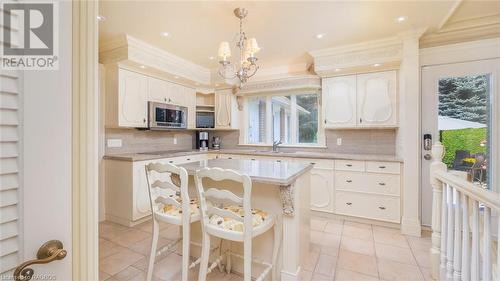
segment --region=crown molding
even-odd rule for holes
[[[427,34],[420,39],[420,46],[423,48],[433,47],[438,46],[478,40],[491,38],[500,37],[500,13],[494,13],[478,17],[468,18],[453,22],[447,22],[441,30],[440,28],[437,32]]]
[[[358,68],[364,66],[369,66],[377,63],[390,64],[396,64],[402,60],[402,39],[398,36],[383,39],[364,42],[337,47],[313,51],[308,52],[314,59],[314,71],[321,76],[328,76],[336,74],[336,69],[341,69]]]
[[[191,81],[205,85],[210,85],[211,81],[210,70],[178,56],[172,54],[129,35],[122,35],[112,39],[101,43],[99,50],[99,62],[104,64],[115,63],[122,61],[129,61],[165,72],[169,74],[178,76]]]

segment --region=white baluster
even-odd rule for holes
[[[472,234],[471,257],[471,280],[478,281],[480,276],[479,271],[479,207],[479,203],[475,200],[473,200],[472,205]]]
[[[453,194],[453,188],[447,184],[446,186],[447,192],[447,202],[448,206],[447,211],[447,238],[446,249],[447,253],[446,274],[446,280],[453,280],[453,269],[454,247],[453,249],[454,243],[454,217]]]
[[[435,173],[439,171],[447,171],[447,166],[442,161],[444,154],[444,146],[439,142],[433,145],[432,152],[432,157],[433,161],[430,166],[431,174],[431,183],[433,190],[432,222],[432,246],[430,252],[431,274],[434,279],[439,279],[440,273],[441,245],[445,245],[441,243],[442,237],[441,231],[442,227],[443,197],[443,185],[441,181],[435,177]]]
[[[441,214],[441,250],[440,273],[440,280],[446,280],[446,269],[447,249],[447,235],[448,225],[447,221],[448,217],[448,196],[449,192],[446,184],[443,183],[442,209]]]
[[[484,210],[484,225],[483,232],[484,242],[483,247],[484,245],[483,252],[484,250],[483,261],[483,281],[490,281],[491,279],[491,209],[485,205]]]
[[[441,249],[440,272],[440,276],[439,280],[446,280],[446,252],[447,246],[446,248],[447,242],[446,244],[447,234],[447,211],[448,207],[447,202],[448,192],[447,185],[443,184],[442,206],[441,217]]]
[[[461,281],[461,251],[462,251],[461,247],[462,239],[461,241],[462,232],[462,228],[461,224],[462,220],[461,211],[461,203],[460,192],[454,188],[453,191],[453,196],[455,204],[455,218],[454,241],[454,253],[453,276],[454,281]]]
[[[470,280],[470,243],[469,220],[469,197],[463,193],[462,198],[463,215],[462,230],[462,258],[461,277],[463,281],[467,281]]]

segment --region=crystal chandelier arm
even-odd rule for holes
[[[259,68],[259,66],[255,64],[250,65],[253,66],[254,66],[254,70],[247,76],[249,78],[255,75],[256,73]],[[249,71],[251,68],[250,66]]]

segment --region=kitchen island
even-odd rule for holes
[[[280,253],[277,266],[281,281],[300,280],[300,271],[309,251],[309,246],[310,172],[312,165],[284,160],[280,161],[233,159],[209,159],[179,165],[185,168],[190,176],[190,192],[194,192],[194,181],[192,177],[196,171],[206,167],[213,168],[231,169],[241,173],[248,174],[252,180],[252,207],[261,209],[280,217],[282,222],[282,237]],[[273,233],[270,231],[253,239],[253,257],[265,261],[271,261],[273,241]],[[241,192],[241,187],[237,186],[231,182],[218,182],[217,187],[227,189],[237,194]],[[242,261],[237,259],[233,259],[233,270],[237,272],[243,272]],[[200,228],[192,227],[192,240],[200,242]],[[242,245],[238,243],[231,243],[231,251],[242,254]],[[261,268],[255,263],[253,275],[258,276]],[[200,249],[193,249],[192,255],[197,256]]]

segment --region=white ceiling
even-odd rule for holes
[[[217,1],[218,2],[168,1],[108,1],[100,1],[100,12],[107,20],[100,22],[100,40],[105,40],[121,34],[128,34],[202,66],[213,69],[217,67],[217,59],[209,60],[208,56],[216,56],[219,42],[233,40],[238,30],[238,21],[232,12],[235,7],[246,7],[249,11],[244,27],[249,37],[256,37],[262,49],[258,55],[260,64],[265,67],[311,62],[311,58],[307,55],[307,51],[372,40],[395,35],[399,32],[413,28],[428,27],[429,32],[434,31],[449,13],[453,6],[453,1],[345,1],[323,2],[312,1],[290,2],[257,1],[247,2]],[[409,18],[403,23],[396,23],[395,18],[402,15]],[[320,40],[315,37],[319,33],[325,33],[324,38]],[[166,38],[161,36],[161,32],[167,32],[171,35]]]

